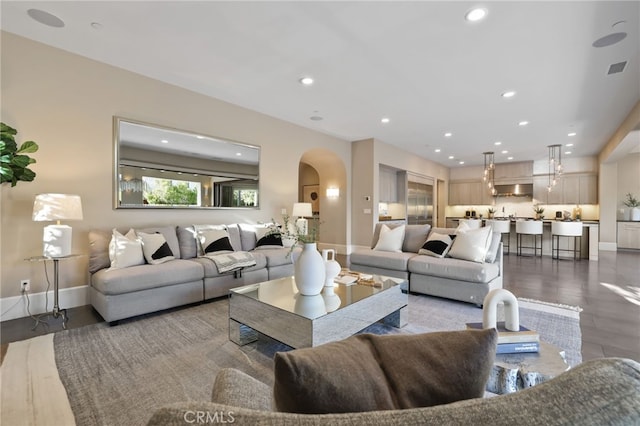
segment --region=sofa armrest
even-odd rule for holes
[[[212,395],[212,401],[215,403],[236,407],[248,408],[249,409],[270,411],[272,406],[272,398],[273,400],[272,388],[241,371],[233,368],[224,368],[217,375],[213,386]]]

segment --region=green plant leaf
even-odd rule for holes
[[[25,155],[17,155],[12,159],[11,164],[18,167],[23,168],[27,167],[30,163],[30,157]]]
[[[25,141],[20,147],[17,151],[17,153],[33,153],[37,151],[39,147],[38,146],[36,142],[32,141]]]
[[[17,134],[17,130],[9,126],[4,123],[0,122],[0,132],[2,133],[6,133],[10,135],[15,135]]]
[[[1,183],[8,182],[12,180],[14,175],[13,171],[10,167],[6,167],[2,166],[1,168],[0,166],[0,173]]]

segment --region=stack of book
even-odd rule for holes
[[[496,354],[523,353],[532,353],[539,352],[540,344],[540,337],[538,332],[529,329],[521,325],[519,331],[511,331],[506,329],[504,322],[498,322],[496,328],[498,332],[498,338]],[[467,329],[483,329],[483,324],[480,322],[476,323],[467,323]]]

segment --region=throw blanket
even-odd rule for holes
[[[251,253],[243,251],[239,251],[237,252],[215,253],[207,254],[204,256],[210,259],[215,263],[219,273],[230,272],[256,265],[256,261],[254,257]]]

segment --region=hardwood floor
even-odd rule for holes
[[[605,357],[624,357],[640,361],[640,252],[629,251],[601,252],[599,261],[554,260],[549,257],[518,257],[513,253],[504,257],[504,287],[520,297],[583,307],[581,316],[582,348],[583,360]],[[35,331],[31,330],[34,324],[32,318],[21,318],[0,323],[1,340],[3,344],[61,330],[59,321],[51,319],[48,327],[39,326]],[[69,329],[102,321],[100,315],[90,306],[69,309]],[[337,255],[337,260],[344,266],[348,265],[348,257]]]

